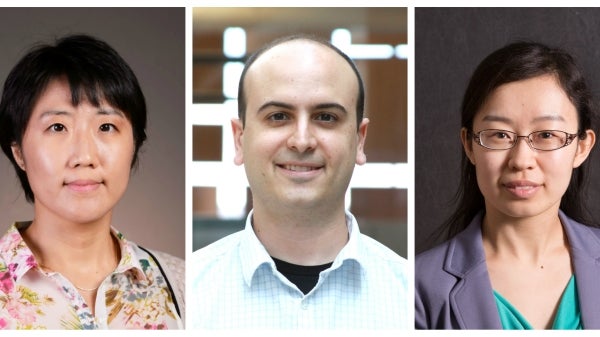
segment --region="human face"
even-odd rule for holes
[[[344,198],[355,164],[364,164],[366,159],[363,149],[368,122],[365,118],[357,129],[356,120],[356,102],[358,90],[358,81],[350,66],[335,52],[314,42],[296,40],[279,45],[265,52],[248,70],[245,81],[245,93],[247,100],[246,120],[244,125],[237,119],[232,122],[236,148],[235,163],[239,165],[244,164],[251,190],[255,209],[263,207],[273,210],[328,208],[330,212],[343,209]]]
[[[462,129],[461,136],[467,156],[475,166],[478,185],[485,199],[487,217],[501,216],[513,218],[531,217],[543,214],[557,214],[561,199],[569,184],[573,169],[581,165],[588,155],[594,143],[595,137],[594,132],[588,129],[586,139],[581,140],[577,138],[568,146],[552,151],[533,150],[522,137],[512,150],[491,150],[476,144],[472,137],[467,137],[467,129]],[[522,136],[538,130],[559,130],[574,134],[578,132],[578,115],[576,109],[553,75],[545,75],[506,84],[493,91],[476,115],[473,122],[473,133],[486,129],[501,129],[515,132]]]
[[[50,82],[34,106],[20,146],[15,143],[12,148],[17,163],[25,171],[34,195],[35,222],[45,219],[73,223],[87,223],[104,219],[110,220],[112,209],[123,194],[127,186],[134,152],[132,125],[122,112],[101,100],[99,107],[95,107],[86,100],[81,101],[79,105],[73,106],[68,82],[63,79],[57,79]]]

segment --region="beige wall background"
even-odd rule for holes
[[[138,168],[132,174],[127,192],[115,209],[113,223],[128,239],[148,248],[159,250],[181,257],[185,255],[185,93],[185,8],[179,8],[18,8],[0,8],[0,80],[2,84],[11,69],[32,45],[41,41],[50,42],[59,36],[74,33],[86,33],[106,41],[125,59],[135,72],[145,96],[148,109],[148,139],[141,150]],[[17,177],[9,161],[2,152],[0,160],[0,231],[4,232],[14,221],[30,220],[33,216],[33,207],[26,202]]]

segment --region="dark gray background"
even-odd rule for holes
[[[75,33],[86,33],[106,41],[126,60],[136,74],[146,98],[148,113],[147,141],[141,149],[138,169],[132,173],[128,189],[113,213],[113,225],[129,239],[148,248],[157,249],[181,257],[185,256],[185,164],[185,8],[0,8],[0,82],[2,86],[10,70],[34,43],[51,42],[58,36]],[[0,235],[14,222],[33,219],[33,208],[25,200],[20,184],[9,161],[2,152],[0,160]]]
[[[417,254],[439,242],[432,235],[449,216],[454,208],[451,202],[459,184],[461,148],[459,135],[460,129],[460,104],[469,79],[476,66],[491,52],[511,42],[518,40],[531,40],[566,49],[576,58],[597,101],[600,96],[600,9],[574,8],[415,8],[415,15],[415,224],[415,249]],[[600,217],[600,161],[598,149],[600,145],[597,134],[596,146],[588,160],[592,161],[588,194],[589,206],[597,224]]]

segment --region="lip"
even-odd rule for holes
[[[77,192],[90,192],[95,190],[99,188],[102,183],[102,181],[95,180],[89,179],[78,179],[74,180],[65,182],[65,186],[71,190]]]
[[[314,177],[320,174],[325,166],[317,163],[293,162],[277,163],[276,165],[277,169],[287,176],[294,178],[301,179],[309,179]]]
[[[540,188],[541,184],[526,180],[512,180],[514,181],[509,181],[502,184],[505,189],[513,195],[518,198],[525,199],[532,197]]]

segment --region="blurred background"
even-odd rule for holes
[[[230,119],[237,116],[237,86],[245,59],[262,45],[282,36],[299,33],[312,34],[329,40],[355,60],[365,83],[366,97],[365,115],[370,119],[365,151],[368,159],[368,164],[356,167],[346,198],[346,206],[357,217],[361,231],[386,245],[402,256],[407,257],[407,186],[410,178],[407,161],[407,8],[193,8],[193,108],[187,112],[188,125],[191,124],[193,137],[192,164],[188,184],[193,186],[193,251],[243,228],[247,212],[252,208],[251,195],[243,168],[233,165],[234,147],[230,124]]]

